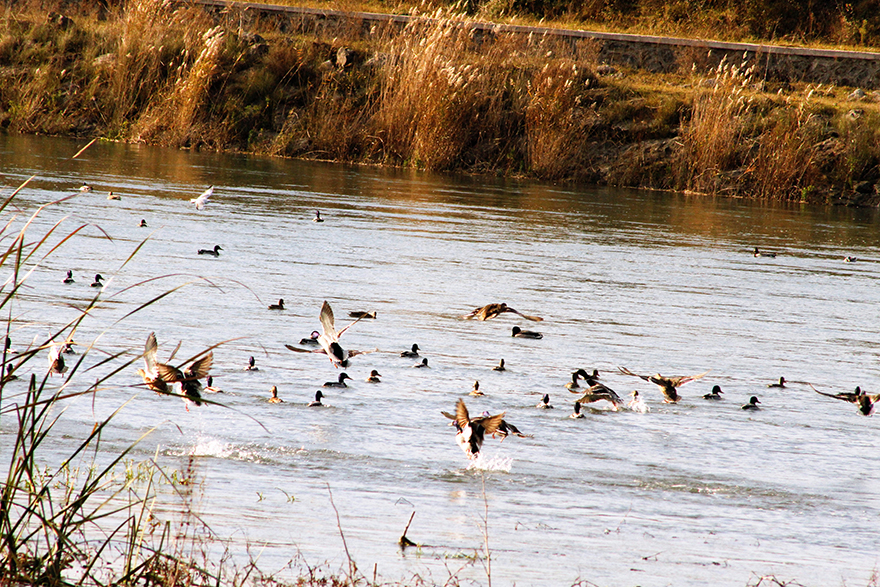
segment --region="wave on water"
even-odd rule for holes
[[[477,471],[493,471],[509,473],[514,459],[510,457],[486,457],[481,451],[477,456],[468,466],[466,470]]]

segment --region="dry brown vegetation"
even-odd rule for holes
[[[681,61],[679,72],[657,75],[599,67],[596,47],[563,45],[547,37],[474,33],[466,19],[440,10],[399,30],[376,27],[365,33],[358,24],[305,34],[271,19],[245,18],[234,10],[210,15],[199,8],[155,0],[135,0],[119,5],[84,1],[74,8],[67,3],[32,0],[6,7],[0,27],[0,126],[10,131],[100,137],[183,148],[202,148],[483,173],[514,174],[550,179],[689,190],[712,194],[821,202],[876,203],[880,142],[877,135],[878,106],[870,94],[858,103],[845,101],[851,89],[772,84],[754,78],[750,63],[727,64],[708,70],[700,67],[701,55]]]

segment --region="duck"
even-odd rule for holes
[[[248,360],[248,364],[243,370],[252,372],[259,371],[259,369],[255,364],[255,358],[251,355]]]
[[[721,394],[724,394],[719,385],[714,385],[711,392],[704,395],[702,397],[707,400],[722,400]]]
[[[646,413],[650,411],[649,406],[644,402],[640,396],[639,392],[637,390],[633,390],[630,394],[633,398],[628,402],[627,407],[632,411],[642,413]]]
[[[859,386],[855,387],[854,392],[843,392],[832,394],[821,392],[810,384],[809,384],[814,390],[821,395],[845,401],[851,403],[857,404],[861,395],[865,394]]]
[[[754,257],[760,257],[775,258],[778,254],[774,252],[768,253],[764,252],[760,252],[758,248],[756,246],[754,249]]]
[[[543,338],[543,335],[539,332],[523,330],[517,326],[512,327],[512,336],[520,338],[541,339]]]
[[[315,210],[315,217],[313,218],[313,222],[324,222],[324,220],[321,216],[319,210]]]
[[[272,396],[266,400],[270,403],[282,403],[284,400],[278,397],[278,392],[277,387],[273,385],[270,391]]]
[[[210,186],[209,188],[205,190],[202,194],[195,198],[189,200],[194,203],[195,208],[200,211],[204,209],[208,202],[208,199],[213,195],[214,191],[214,186]]]
[[[880,394],[869,395],[864,393],[862,393],[859,397],[857,402],[860,413],[866,416],[871,416],[874,412],[876,403],[880,400]]]
[[[148,227],[148,225],[145,219],[141,219],[139,225],[137,226],[142,227]]]
[[[316,391],[314,402],[313,401],[308,404],[308,407],[321,407],[325,405],[320,401],[324,395],[321,390]]]
[[[349,317],[360,319],[377,319],[377,311],[370,312],[362,311],[349,311]]]
[[[366,379],[365,381],[369,383],[377,383],[381,382],[380,380],[381,374],[376,370],[372,370],[370,374]]]
[[[198,252],[199,255],[207,255],[215,257],[219,257],[219,251],[224,250],[220,245],[215,245],[213,249],[199,249]]]
[[[157,352],[158,346],[155,332],[151,332],[148,336],[145,344],[143,356],[145,367],[136,371],[142,378],[148,388],[160,394],[169,394],[167,382],[160,377],[157,366]]]
[[[504,358],[502,358],[497,366],[493,367],[494,372],[495,371],[506,371]]]
[[[93,283],[90,284],[91,287],[103,287],[104,283],[101,283],[104,278],[103,278],[101,274],[96,274]]]
[[[66,354],[77,354],[73,348],[76,343],[72,341],[67,341],[69,342],[62,343],[61,347],[60,352]]]
[[[318,336],[317,341],[321,348],[313,351],[298,348],[288,344],[284,344],[288,350],[301,353],[322,353],[327,355],[332,364],[336,367],[347,368],[352,357],[374,351],[344,350],[339,342],[339,338],[353,325],[359,321],[356,320],[341,330],[337,332],[332,307],[325,299],[321,308],[320,319],[324,333]]]
[[[324,383],[322,387],[329,388],[347,388],[345,381],[347,379],[351,380],[352,379],[347,373],[343,372],[339,374],[337,381],[329,381]]]
[[[301,339],[299,344],[304,345],[319,345],[318,339],[321,334],[317,331],[313,331],[310,336],[311,337]]]
[[[847,256],[844,258],[844,262],[849,263],[857,262],[858,260],[858,258],[853,256]]]
[[[514,435],[523,438],[531,438],[533,435],[524,434],[514,425],[502,419],[496,431],[492,433],[492,438],[499,437],[501,442],[509,435]],[[491,417],[488,411],[484,411],[481,417],[484,418],[489,418]]]
[[[493,416],[483,416],[471,419],[463,399],[459,399],[456,405],[456,411],[455,415],[444,412],[440,412],[445,416],[453,420],[453,424],[456,430],[456,442],[465,453],[470,460],[475,460],[478,456],[483,445],[486,434],[494,434],[502,423],[504,412]]]
[[[578,419],[585,418],[585,415],[581,411],[581,404],[578,402],[574,402],[574,409],[573,413],[569,415],[569,418],[574,419]]]
[[[761,408],[757,405],[761,403],[756,396],[752,396],[747,404],[745,404],[740,408],[743,410],[758,410]]]
[[[284,310],[284,301],[283,299],[279,299],[277,304],[272,304],[268,305],[268,309],[273,310]]]
[[[786,381],[784,377],[780,377],[778,381],[778,382],[770,384],[767,385],[768,388],[784,388],[786,387],[785,382],[786,384]]]
[[[587,389],[585,393],[576,402],[581,404],[592,403],[599,401],[606,401],[610,403],[612,411],[617,411],[623,403],[618,394],[608,387],[602,384],[596,384]]]
[[[697,375],[691,376],[665,377],[659,374],[651,375],[642,375],[636,374],[623,367],[619,367],[619,371],[623,374],[638,377],[646,381],[652,382],[660,388],[664,396],[664,403],[677,403],[681,398],[677,392],[677,388],[687,383],[700,379],[711,371],[707,371]]]
[[[417,364],[413,365],[413,368],[429,368],[428,360],[427,358],[423,358],[422,362]]]
[[[115,194],[112,191],[108,193],[107,199],[110,200],[121,200],[121,198],[119,195]]]
[[[554,409],[554,407],[549,404],[550,399],[548,394],[544,394],[540,402],[536,406],[537,408],[542,409]]]
[[[49,365],[48,372],[49,376],[56,374],[63,375],[67,370],[64,359],[60,351],[60,347],[56,342],[51,342],[49,350],[48,361]]]
[[[543,318],[523,314],[512,308],[508,307],[506,303],[493,303],[475,309],[468,314],[461,317],[465,319],[476,319],[482,321],[490,320],[504,313],[513,313],[519,315],[524,318],[531,321],[542,321]]]
[[[202,390],[207,393],[224,393],[223,390],[213,386],[213,376],[208,375],[206,380],[207,386]]]
[[[418,352],[420,349],[417,344],[413,344],[410,350],[401,351],[400,355],[401,357],[410,358],[415,358],[420,356]]]
[[[84,183],[80,186],[79,191],[86,193],[92,192],[93,190],[92,186],[86,183]]]
[[[484,396],[485,394],[479,389],[480,385],[478,380],[474,382],[473,387],[469,394],[469,395],[474,396]]]
[[[566,383],[565,387],[570,390],[575,390],[580,388],[578,380],[582,375],[586,379],[587,375],[584,370],[579,369],[571,374],[571,381]],[[577,393],[576,391],[572,393]]]
[[[7,364],[5,373],[0,381],[0,384],[4,384],[20,379],[13,371],[14,367],[12,364]]]
[[[75,282],[71,270],[67,270],[67,272],[66,277],[61,281],[66,284],[70,284]]]
[[[199,380],[207,376],[213,362],[213,352],[209,350],[207,354],[191,363],[185,370],[162,363],[157,363],[157,370],[161,378],[167,383],[181,383],[181,394],[184,398],[187,412],[191,403],[197,406],[202,406],[201,396],[202,386]]]

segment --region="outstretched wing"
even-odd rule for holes
[[[294,352],[303,353],[317,353],[326,354],[326,352],[323,348],[317,349],[304,349],[293,346],[289,344],[283,345],[289,350]]]
[[[527,315],[520,312],[516,310],[511,308],[507,308],[506,311],[509,312],[514,313],[528,320],[538,322],[543,321],[543,318],[536,316]]]
[[[335,329],[335,322],[333,312],[331,307],[327,301],[324,301],[321,309],[320,320],[323,330],[323,336],[330,342],[334,342],[338,340],[338,335]]]
[[[205,378],[208,374],[213,362],[213,352],[209,351],[205,356],[192,363],[185,372],[187,379],[200,379]]]
[[[191,199],[190,201],[194,202],[195,208],[198,210],[202,210],[206,205],[209,198],[213,195],[214,191],[214,187],[210,186],[206,191],[202,193],[199,197]]]
[[[146,341],[143,355],[146,367],[145,371],[149,374],[156,375],[157,353],[158,346],[155,332],[151,332]]]
[[[703,377],[708,374],[712,370],[708,370],[700,374],[691,376],[684,376],[669,378],[673,386],[678,387],[685,384],[699,379]]]
[[[480,419],[474,423],[482,426],[486,434],[492,434],[496,432],[503,422],[504,411],[502,413],[484,418]]]
[[[638,377],[646,381],[650,381],[651,376],[645,375],[640,375],[632,372],[624,367],[618,367],[620,373],[627,375],[632,376]]]
[[[467,408],[463,400],[459,399],[456,406],[456,415],[454,419],[456,420],[461,428],[464,429],[470,424],[470,420]]]

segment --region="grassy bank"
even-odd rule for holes
[[[439,11],[440,21],[414,23],[398,34],[375,29],[365,36],[357,30],[327,38],[281,32],[274,23],[254,21],[245,26],[235,14],[217,19],[194,7],[171,7],[158,0],[134,0],[123,5],[20,2],[5,10],[0,28],[0,126],[10,132],[77,135],[177,147],[243,151],[273,155],[565,180],[805,202],[874,205],[878,202],[880,111],[870,95],[858,101],[847,98],[854,89],[766,83],[752,77],[748,63],[731,63],[714,70],[701,69],[699,55],[672,74],[654,75],[599,66],[589,48],[574,53],[546,38],[518,39],[501,35],[477,40],[459,25],[465,17]]]

